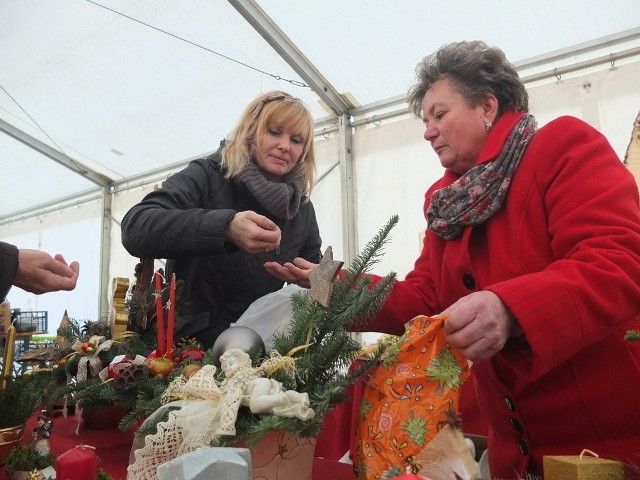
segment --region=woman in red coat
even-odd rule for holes
[[[488,426],[491,477],[514,478],[530,473],[541,475],[543,455],[578,455],[585,447],[604,457],[640,464],[640,342],[625,341],[625,331],[640,329],[640,215],[638,189],[633,177],[601,134],[577,118],[562,117],[537,130],[535,119],[528,112],[528,95],[516,72],[500,50],[479,42],[449,43],[417,65],[418,80],[407,98],[413,113],[424,118],[425,135],[447,172],[426,193],[424,206],[427,230],[421,255],[404,281],[398,281],[382,312],[366,327],[373,331],[402,333],[404,323],[418,314],[447,313],[448,342],[473,363],[471,383]],[[289,275],[304,278],[311,265],[296,261],[298,268],[289,264]]]

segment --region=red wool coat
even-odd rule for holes
[[[604,457],[615,458],[628,463],[640,464],[640,343],[622,339],[628,329],[640,329],[640,214],[638,189],[633,178],[602,135],[579,119],[563,116],[537,131],[517,169],[504,206],[483,225],[466,227],[458,239],[446,241],[427,230],[422,253],[404,281],[398,281],[384,308],[368,326],[368,330],[400,334],[404,323],[418,314],[436,315],[458,299],[474,291],[489,290],[497,294],[516,317],[524,332],[524,339],[510,339],[502,351],[489,360],[475,364],[463,396],[475,394],[488,428],[491,476],[512,479],[525,473],[542,474],[542,456],[549,454],[579,454],[585,447]],[[506,112],[495,125],[481,153],[480,163],[496,157],[508,134],[523,114]],[[426,192],[425,209],[434,190],[449,184],[458,177],[449,172]]]

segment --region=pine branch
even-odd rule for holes
[[[349,281],[355,282],[361,275],[370,271],[374,264],[378,263],[383,254],[382,249],[390,240],[389,235],[391,231],[397,224],[399,220],[398,215],[393,215],[383,227],[364,247],[361,254],[357,256],[346,270],[347,272],[346,278],[348,278],[347,285]],[[353,287],[352,283],[349,288]]]
[[[34,370],[30,375],[7,376],[5,388],[0,391],[0,428],[4,428],[16,426],[25,422],[35,411],[38,404],[44,396],[44,392],[48,384],[50,376],[42,371]]]
[[[141,382],[136,389],[137,393],[134,405],[128,413],[124,416],[119,425],[118,428],[123,431],[129,430],[133,425],[137,421],[141,418],[148,416],[154,412],[162,406],[161,397],[169,383],[169,380],[164,381],[154,378],[150,378]],[[152,425],[146,425],[145,431],[151,431],[155,433],[156,424],[164,419],[158,419],[158,421]]]
[[[352,327],[352,330],[359,330],[363,327],[367,320],[382,308],[391,291],[391,287],[395,278],[395,273],[392,272],[384,277],[372,287],[370,286],[371,282],[371,276],[364,276],[359,278],[351,289],[345,291],[343,295],[337,294],[335,308],[332,304],[332,313],[335,323],[348,327]]]
[[[289,329],[285,332],[277,334],[274,338],[274,349],[285,356],[297,347],[306,346],[292,354],[296,360],[296,380],[292,381],[276,371],[274,378],[282,382],[285,387],[308,393],[316,417],[307,423],[292,419],[273,418],[266,420],[270,416],[250,417],[246,425],[254,435],[262,435],[273,429],[289,430],[300,436],[316,435],[322,427],[323,417],[346,398],[345,389],[357,382],[360,377],[367,373],[372,363],[364,362],[363,366],[348,372],[349,367],[360,353],[361,345],[351,337],[349,331],[361,326],[365,320],[381,309],[390,292],[396,273],[391,273],[372,285],[371,277],[366,274],[381,256],[381,249],[387,242],[390,231],[397,223],[398,217],[394,216],[364,248],[362,254],[355,259],[344,275],[335,282],[329,310],[310,299],[307,291],[292,295],[293,316]],[[235,428],[240,436],[249,435],[240,417]],[[374,355],[373,362],[379,358]]]

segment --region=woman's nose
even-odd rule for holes
[[[424,134],[424,138],[426,141],[430,141],[434,139],[436,137],[437,133],[436,128],[432,126],[427,126],[425,129]]]
[[[285,151],[289,151],[290,147],[290,140],[282,138],[279,142],[278,144],[278,148],[281,150]]]

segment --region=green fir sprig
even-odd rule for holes
[[[128,413],[123,417],[118,426],[119,429],[125,431],[130,429],[140,420],[150,415],[162,406],[161,397],[168,386],[176,377],[180,375],[182,368],[177,368],[168,377],[152,378],[148,378],[140,382],[135,389],[135,400]],[[144,430],[139,429],[137,433],[141,435],[149,433],[155,433],[157,423],[168,418],[169,411],[167,411],[164,418],[159,418],[157,422],[151,423],[147,423]],[[184,367],[187,363],[181,366]]]
[[[35,370],[31,372],[14,376],[7,376],[5,389],[0,390],[0,428],[7,428],[17,426],[25,423],[37,409],[42,399],[50,378],[47,372]]]
[[[19,445],[13,448],[6,457],[4,463],[4,468],[9,472],[29,471],[36,470],[42,470],[54,464],[56,457],[51,453],[43,454],[38,451],[34,443],[31,443],[23,445]],[[11,478],[18,478],[17,476]]]

